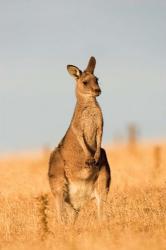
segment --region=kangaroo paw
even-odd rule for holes
[[[88,167],[97,165],[96,164],[95,159],[93,158],[89,158],[91,159],[87,159],[85,162],[87,166]]]
[[[95,159],[94,158],[90,158],[88,159],[84,162],[88,165],[95,165]]]

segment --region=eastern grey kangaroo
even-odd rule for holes
[[[91,57],[87,67],[83,72],[78,67],[68,64],[67,69],[70,75],[74,77],[76,81],[76,95],[77,101],[74,113],[69,127],[65,135],[59,144],[51,154],[49,164],[49,171],[48,173],[50,186],[55,199],[57,218],[59,222],[63,222],[64,203],[66,202],[72,206],[76,216],[86,202],[87,201],[95,198],[98,210],[98,218],[102,219],[102,211],[103,203],[106,199],[110,186],[110,182],[111,178],[110,169],[105,150],[101,148],[101,144],[103,129],[103,118],[101,109],[96,99],[101,93],[101,91],[98,83],[98,79],[94,74],[94,70],[96,63],[95,57]]]

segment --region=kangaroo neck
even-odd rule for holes
[[[77,93],[76,95],[77,99],[77,105],[80,106],[78,105],[85,106],[95,106],[97,105],[98,107],[98,101],[97,103],[96,97],[90,96],[81,95]]]

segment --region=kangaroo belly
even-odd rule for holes
[[[93,197],[95,183],[98,177],[99,173],[99,169],[97,168],[89,168],[73,169],[72,173],[70,170],[72,169],[65,168],[65,172],[67,183],[67,187],[65,197],[67,198],[64,200],[70,204],[76,209],[78,210],[79,209],[83,206],[85,202]]]
[[[74,181],[76,182],[71,182],[69,185],[69,196],[70,204],[77,210],[81,208],[84,204],[87,201],[92,198],[93,198],[94,194],[93,196],[94,191],[94,187],[93,183],[89,182],[89,183],[85,181]]]

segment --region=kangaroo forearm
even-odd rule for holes
[[[101,147],[102,135],[102,131],[100,128],[97,132],[97,147],[96,151],[99,151]]]
[[[85,143],[83,136],[81,136],[77,135],[77,138],[86,156],[87,154],[87,157],[90,153]]]
[[[86,145],[84,140],[83,133],[80,133],[79,130],[80,129],[78,129],[73,126],[72,125],[72,129],[77,139],[85,154],[85,155],[89,156],[90,153]]]
[[[94,158],[95,158],[95,159],[97,163],[100,157],[101,144],[102,138],[102,130],[101,129],[97,131],[97,135],[96,140],[97,146]]]

